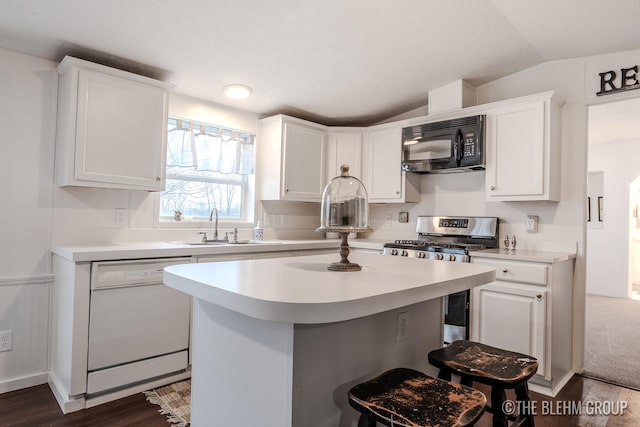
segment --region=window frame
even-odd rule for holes
[[[205,182],[225,184],[233,184],[241,186],[241,216],[238,218],[219,218],[219,227],[241,227],[249,225],[253,226],[256,209],[256,198],[255,200],[256,187],[255,183],[256,179],[256,157],[257,149],[256,142],[257,136],[252,132],[183,117],[173,115],[168,116],[167,125],[170,120],[179,120],[199,125],[248,134],[254,136],[253,149],[254,174],[245,175],[241,181],[227,180],[223,178],[202,176],[202,177],[182,175],[178,174],[166,174],[165,183],[169,180],[177,180],[199,182]],[[161,192],[159,191],[155,193],[154,202],[154,226],[157,228],[190,228],[197,229],[210,227],[211,223],[208,218],[202,217],[196,217],[199,219],[176,221],[169,216],[160,216]],[[165,156],[164,167],[166,171],[167,166],[167,161]]]

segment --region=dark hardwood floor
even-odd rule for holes
[[[148,426],[169,427],[165,416],[157,412],[159,407],[148,403],[141,393],[96,407],[65,415],[61,413],[53,395],[46,384],[0,395],[0,427],[18,426],[23,427],[32,427],[49,426],[55,427],[82,426],[101,427]],[[536,414],[535,419],[536,427],[597,427],[640,426],[640,392],[580,376],[575,376],[554,399],[531,392],[531,397],[536,403]],[[586,402],[589,401],[627,402],[628,406],[622,416],[564,415],[552,414],[542,415],[543,402]],[[490,414],[485,414],[476,426],[487,427],[491,426]],[[479,385],[481,391],[488,393],[488,389],[484,389]],[[551,403],[545,403],[547,410]],[[299,427],[316,427],[314,426],[295,426]]]
[[[534,401],[535,427],[603,427],[626,426],[633,427],[640,426],[640,391],[633,390],[582,376],[575,375],[555,398],[548,397],[534,392],[530,392],[531,399]],[[571,410],[563,410],[562,406],[570,406],[575,402],[581,402],[585,411],[592,411],[596,405],[611,405],[611,403],[587,403],[585,402],[613,402],[617,403],[623,401],[628,405],[622,416],[599,416],[583,414],[579,415],[570,415]],[[491,427],[491,415],[486,413],[476,425],[478,427]],[[485,395],[490,396],[490,389],[480,384],[474,386],[485,393]],[[511,392],[507,394],[507,399],[515,400],[514,394]]]
[[[166,421],[166,416],[158,412],[159,406],[151,404],[146,401],[146,397],[141,393],[81,411],[71,413],[66,415],[62,413],[48,385],[42,385],[3,394],[0,394],[0,426],[33,427],[47,426],[56,427],[100,427],[104,426],[113,427],[138,426],[145,427],[168,427],[172,426]]]

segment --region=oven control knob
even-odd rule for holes
[[[439,253],[436,253],[435,255],[435,259],[438,260],[443,260],[443,254]]]
[[[391,255],[394,256],[396,256],[398,253],[397,249],[392,249],[391,251]]]
[[[426,258],[426,254],[423,252],[418,252],[417,255],[418,258],[422,258],[422,259]]]
[[[401,256],[406,257],[408,257],[408,251],[404,250],[402,250]]]
[[[456,255],[454,254],[450,254],[449,257],[449,261],[456,261]]]

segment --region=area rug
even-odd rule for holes
[[[640,350],[640,301],[631,299],[612,298],[587,294],[586,302],[585,347],[584,375],[623,386],[640,390],[640,358],[638,354]]]
[[[146,398],[149,402],[160,406],[159,413],[167,415],[167,421],[177,427],[188,427],[190,423],[191,391],[191,380],[185,380],[156,389],[144,392]]]

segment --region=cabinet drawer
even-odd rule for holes
[[[491,266],[496,268],[496,280],[500,280],[529,283],[540,285],[547,285],[547,276],[548,266],[544,264],[527,262],[511,261],[473,257],[472,262]]]

